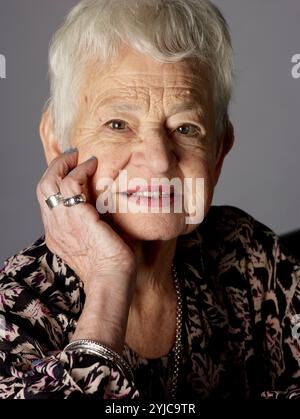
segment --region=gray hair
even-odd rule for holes
[[[214,88],[215,129],[217,138],[223,133],[227,119],[228,108],[231,96],[233,72],[231,39],[227,23],[219,9],[208,0],[83,0],[72,9],[63,24],[54,35],[50,46],[49,57],[49,70],[51,95],[47,102],[53,121],[56,136],[60,139],[62,149],[68,147],[72,128],[78,109],[80,92],[84,75],[84,67],[90,59],[96,59],[102,67],[116,60],[121,46],[125,44],[144,54],[148,54],[159,61],[172,63],[191,58],[196,63],[206,63],[212,73]]]

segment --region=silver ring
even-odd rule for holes
[[[48,197],[45,201],[49,208],[51,209],[55,207],[60,204],[63,200],[63,197],[61,193],[59,192],[55,194]]]
[[[69,198],[64,199],[63,201],[63,205],[67,207],[70,207],[81,203],[85,203],[86,202],[86,198],[84,194],[82,193],[83,194],[76,195]]]

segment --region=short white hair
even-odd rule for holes
[[[51,42],[49,54],[49,72],[51,93],[46,105],[52,116],[55,134],[60,140],[62,150],[69,147],[71,131],[78,111],[79,101],[86,66],[90,59],[97,60],[101,68],[117,59],[120,47],[125,45],[162,62],[176,62],[191,58],[194,63],[207,63],[213,76],[214,94],[215,128],[216,136],[220,137],[224,131],[228,116],[228,108],[231,96],[233,72],[232,65],[232,50],[230,32],[226,21],[219,9],[208,0],[82,0],[71,10],[62,26],[55,33]]]

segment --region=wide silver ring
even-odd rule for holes
[[[49,208],[51,209],[55,207],[60,204],[63,200],[63,197],[61,193],[59,192],[55,194],[48,197],[45,201]]]
[[[71,207],[78,204],[87,202],[86,201],[86,198],[84,194],[83,193],[78,195],[77,195],[67,198],[63,200],[63,205],[67,207]]]

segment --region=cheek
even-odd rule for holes
[[[79,163],[93,156],[97,157],[98,164],[96,172],[94,177],[113,177],[126,165],[130,158],[131,153],[128,147],[113,146],[99,143],[99,144],[93,146],[87,147],[79,147]]]
[[[88,188],[91,202],[95,203],[100,191],[99,184],[100,180],[105,178],[115,180],[118,176],[120,171],[125,169],[130,159],[130,152],[124,148],[122,151],[111,148],[93,147],[84,149],[79,147],[79,163],[80,163],[86,160],[90,157],[93,156],[97,157],[98,164],[96,170],[94,174],[90,179],[88,183]]]
[[[202,156],[197,156],[196,159],[195,156],[191,156],[187,159],[181,163],[181,167],[180,167],[183,177],[187,179],[192,179],[192,192],[193,200],[194,204],[204,201],[204,216],[206,215],[212,202],[214,187],[213,178],[214,180],[214,168],[212,159],[204,155]],[[196,178],[204,179],[203,191],[196,188]],[[189,226],[189,230],[194,228],[191,226]],[[198,192],[200,195],[197,197]]]
[[[214,167],[212,159],[207,155],[203,153],[203,155],[195,156],[191,155],[181,160],[179,165],[182,174],[184,178],[190,178],[194,179],[199,178],[204,178],[204,182],[209,188],[212,183],[214,171]]]

